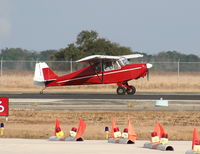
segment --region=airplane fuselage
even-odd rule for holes
[[[99,71],[95,71],[95,65],[90,65],[72,73],[62,76],[58,77],[56,80],[49,82],[48,81],[45,85],[46,87],[55,86],[60,86],[79,85],[99,84],[101,84],[118,83],[131,80],[140,78],[145,76],[148,70],[145,62],[140,64],[133,64],[125,65],[122,67],[118,69],[110,70]]]

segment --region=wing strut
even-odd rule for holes
[[[91,67],[95,73],[98,77],[101,82],[104,83],[104,66],[103,68],[104,64],[104,61],[102,59],[100,62],[102,74],[102,77],[99,76],[98,72],[94,69],[93,65],[89,62],[90,66],[93,66]]]

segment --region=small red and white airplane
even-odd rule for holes
[[[41,94],[46,87],[59,86],[81,85],[98,84],[106,84],[117,83],[118,88],[116,89],[118,95],[130,94],[135,94],[136,90],[134,86],[128,84],[128,81],[142,77],[148,76],[148,71],[152,66],[152,64],[148,63],[133,64],[129,64],[128,58],[129,59],[143,57],[143,55],[139,54],[133,54],[131,55],[117,56],[95,55],[89,56],[81,59],[75,62],[88,63],[90,65],[74,72],[62,76],[58,76],[50,69],[46,63],[42,62],[36,63],[35,69],[34,80],[34,85],[44,86],[44,88],[41,92]]]

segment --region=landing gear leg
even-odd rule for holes
[[[120,95],[125,95],[127,93],[129,95],[134,95],[136,91],[136,88],[134,86],[130,85],[129,85],[127,81],[126,81],[122,83],[117,83],[118,87],[117,90],[117,94]]]
[[[127,80],[126,83],[125,81],[123,85],[127,88],[126,91],[128,95],[134,95],[136,91],[136,88],[133,86],[128,84]]]
[[[46,88],[47,87],[43,87],[43,88],[40,92],[40,94],[43,94],[43,92]]]
[[[126,91],[128,95],[134,95],[136,91],[136,88],[133,86],[129,86],[129,90],[128,88],[127,91]]]

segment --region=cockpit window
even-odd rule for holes
[[[95,71],[97,72],[101,72],[102,68],[103,67],[99,64],[101,63],[96,63],[95,66]]]
[[[104,70],[106,71],[113,70],[113,68],[112,61],[107,61],[109,62],[105,62],[104,65]]]
[[[103,64],[103,69],[104,71],[108,71],[118,69],[120,69],[123,65],[119,63],[121,62],[118,61],[107,61],[103,63],[104,65]],[[95,71],[97,72],[101,72],[102,71],[102,67],[101,63],[95,63]]]

